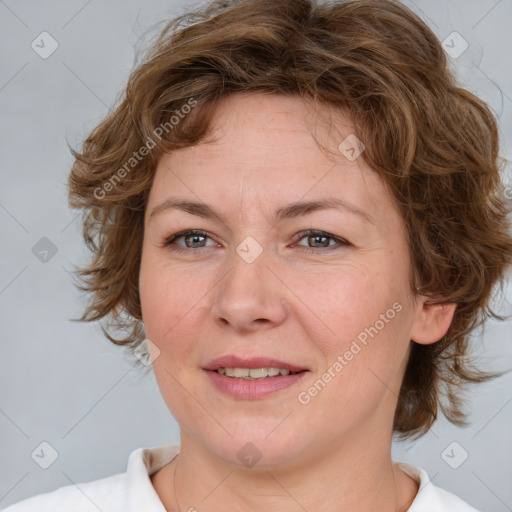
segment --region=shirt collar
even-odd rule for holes
[[[430,512],[434,510],[441,510],[443,509],[441,500],[437,488],[431,481],[427,473],[424,469],[402,462],[394,461],[394,464],[419,483],[419,489],[414,500],[409,508],[406,512]]]
[[[128,512],[167,512],[162,503],[151,482],[150,476],[171,461],[179,452],[179,444],[168,444],[146,448],[139,448],[132,452],[129,457],[127,469],[127,486]]]

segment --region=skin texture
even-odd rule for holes
[[[176,469],[176,492],[180,510],[219,511],[227,502],[234,511],[296,510],[389,512],[407,509],[418,491],[417,484],[391,463],[392,420],[411,343],[435,343],[447,332],[455,306],[431,306],[411,292],[409,281],[410,257],[405,229],[382,179],[360,158],[350,161],[337,147],[354,130],[348,115],[325,108],[314,111],[298,97],[243,93],[222,100],[214,119],[212,140],[161,157],[147,204],[140,276],[140,293],[146,336],[160,352],[152,365],[162,396],[181,428],[181,455],[152,476],[152,482],[167,510],[178,510],[172,481]],[[215,389],[203,368],[211,359],[229,354],[272,357],[309,369],[297,384],[259,400],[238,400]],[[297,400],[299,393],[306,391],[348,350],[358,335],[381,318],[396,303],[401,309],[364,345],[306,405]],[[327,209],[275,222],[274,211],[292,202],[339,198],[367,213],[372,221],[343,209]],[[153,208],[171,197],[208,203],[224,220],[206,219],[174,208],[149,216]],[[253,237],[263,252],[250,264],[235,251],[247,237]],[[236,455],[250,441],[262,455],[254,467],[246,468]],[[166,246],[166,239],[185,229],[207,230],[208,238],[189,236]],[[331,238],[297,234],[309,229],[320,230],[351,243],[344,245]],[[327,155],[315,140],[331,151]],[[326,122],[330,113],[335,126]]]

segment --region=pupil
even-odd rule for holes
[[[192,240],[192,246],[193,246],[196,247],[196,242],[197,244],[198,239],[203,238],[205,238],[200,235],[190,235],[187,240]],[[191,244],[190,246],[187,242],[187,246],[190,247],[191,247]]]
[[[327,237],[320,235],[315,235],[311,237],[310,236],[310,241],[312,240],[316,241],[312,243],[316,243],[317,240],[324,239],[324,243],[320,242],[321,246],[320,244],[321,247],[326,247],[328,244],[328,242]],[[327,242],[327,245],[326,244],[325,242]]]

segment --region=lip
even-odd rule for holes
[[[220,374],[213,370],[205,372],[214,386],[220,391],[234,398],[241,400],[249,400],[262,399],[281,390],[288,388],[304,378],[309,372],[305,371],[288,375],[283,375],[252,380],[238,379],[225,376]]]
[[[220,391],[234,398],[241,400],[247,400],[262,399],[279,391],[288,388],[303,379],[310,371],[306,368],[275,359],[265,357],[243,358],[233,355],[229,355],[214,359],[203,368],[209,378],[211,383]],[[219,374],[216,370],[220,368],[237,368],[235,367],[252,369],[259,368],[267,368],[272,367],[289,370],[291,372],[300,372],[287,375],[282,375],[252,380],[238,379]]]
[[[263,368],[269,368],[271,367],[289,370],[291,372],[300,372],[308,369],[296,365],[275,359],[266,357],[260,357],[244,358],[233,355],[228,355],[219,357],[209,362],[203,369],[206,370],[214,371],[220,368],[246,368],[250,369]]]

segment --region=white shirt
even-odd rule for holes
[[[90,482],[61,487],[53,491],[31,497],[9,506],[3,512],[99,512],[167,512],[151,483],[150,476],[171,461],[179,452],[179,444],[167,444],[144,449],[139,447],[130,454],[126,472]],[[419,482],[420,488],[416,497],[407,512],[479,512],[454,495],[432,484],[425,470],[402,462],[393,461],[405,472]]]

